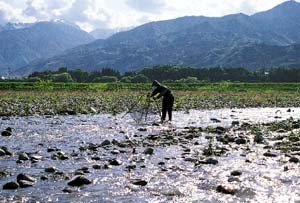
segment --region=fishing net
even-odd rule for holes
[[[158,102],[155,102],[148,99],[146,101],[141,99],[134,104],[132,106],[129,111],[129,114],[134,121],[139,124],[144,123],[152,122],[156,120],[160,119],[160,108],[158,104]]]

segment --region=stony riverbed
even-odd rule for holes
[[[300,202],[300,170],[299,166],[300,150],[300,108],[252,108],[246,109],[192,110],[188,112],[175,112],[173,123],[157,124],[158,117],[150,115],[147,123],[137,124],[130,115],[119,114],[115,117],[109,114],[91,115],[14,117],[1,117],[0,126],[2,133],[0,137],[0,202],[159,202]]]

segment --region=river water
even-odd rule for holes
[[[174,112],[174,121],[157,126],[151,124],[158,120],[157,116],[150,115],[147,123],[137,124],[129,114],[123,118],[123,114],[113,116],[108,114],[92,115],[27,117],[17,117],[1,118],[0,123],[0,131],[9,127],[13,128],[13,135],[9,137],[0,136],[0,146],[5,146],[15,154],[11,156],[0,157],[0,170],[5,170],[10,174],[0,178],[0,187],[8,182],[16,180],[16,176],[20,173],[29,174],[38,179],[33,187],[10,190],[0,190],[0,202],[143,202],[288,202],[300,202],[300,169],[298,164],[287,162],[288,158],[283,153],[274,158],[265,157],[261,154],[266,151],[265,146],[256,144],[251,141],[244,146],[232,144],[226,155],[214,158],[218,160],[218,165],[203,165],[197,166],[184,158],[200,153],[208,143],[217,144],[218,142],[206,138],[214,135],[202,132],[197,138],[174,144],[164,145],[153,145],[154,155],[144,155],[146,137],[150,135],[160,135],[166,132],[187,135],[186,127],[230,127],[233,121],[246,122],[250,124],[267,123],[283,120],[290,118],[300,119],[300,108],[292,108],[290,112],[285,108],[254,108],[247,109],[191,110],[187,112]],[[73,178],[75,170],[87,167],[90,172],[83,175],[94,182],[92,184],[77,188],[71,188],[72,192],[68,193],[62,192],[67,186],[68,181],[66,177]],[[137,143],[134,153],[132,147],[122,147],[98,148],[94,151],[87,150],[83,151],[78,148],[91,144],[99,144],[107,139],[111,141],[115,139],[121,142],[125,140]],[[35,163],[28,161],[21,163],[15,163],[20,152],[25,152],[30,155],[40,155],[43,159]],[[231,195],[216,192],[216,185],[225,184],[238,190],[236,194]],[[55,160],[51,158],[54,152],[46,151],[49,147],[58,149],[66,154],[70,158],[67,160]],[[111,166],[107,169],[95,170],[92,166],[96,164],[102,165],[115,158],[121,162],[121,166]],[[49,174],[44,171],[49,166],[53,166],[65,174],[62,176]],[[230,173],[234,170],[238,170],[243,173],[234,181],[229,183]],[[147,180],[147,186],[138,186],[131,183],[137,179]],[[232,131],[231,134],[247,136],[252,139],[253,135],[249,135],[244,132]],[[137,168],[131,170],[126,169],[128,165],[133,165]],[[40,176],[48,176],[48,180],[41,181]],[[289,171],[284,171],[284,167],[288,167]]]

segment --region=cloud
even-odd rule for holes
[[[22,15],[22,8],[19,8],[14,6],[8,2],[6,1],[0,1],[0,24],[3,24],[9,22],[31,22],[35,20],[29,17],[25,16]]]
[[[115,28],[136,26],[151,21],[165,20],[185,16],[189,16],[193,15],[198,16],[202,15],[207,16],[221,16],[234,13],[239,13],[252,14],[259,11],[267,10],[287,0],[223,0],[222,2],[219,0],[108,0],[21,0],[0,0],[0,24],[8,22],[31,22],[58,19],[62,19],[70,22],[75,23],[85,30],[90,31],[97,28]]]
[[[163,0],[127,0],[127,5],[134,9],[138,10],[139,11],[150,13],[156,13],[160,11],[165,7],[165,3],[167,3]]]

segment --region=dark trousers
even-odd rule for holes
[[[166,113],[168,112],[169,119],[171,122],[172,118],[172,113],[174,101],[174,96],[172,94],[168,94],[163,97],[162,106],[162,121],[164,121],[166,117]]]

